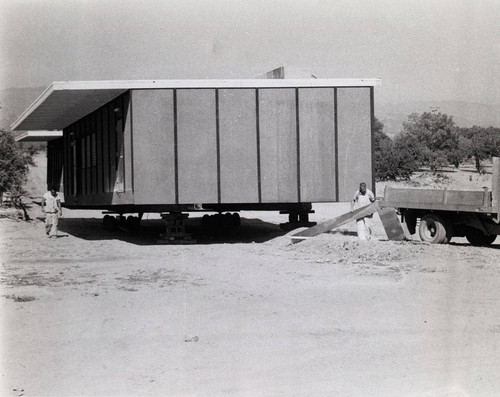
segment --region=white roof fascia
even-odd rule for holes
[[[15,140],[19,142],[40,142],[49,141],[63,136],[63,131],[27,131],[16,137]]]
[[[132,89],[176,88],[248,88],[313,87],[350,87],[381,86],[381,79],[369,78],[350,78],[348,79],[238,79],[215,80],[203,79],[177,80],[128,80],[94,81],[80,81],[54,82],[52,86],[54,90],[74,90],[93,89],[97,90],[104,89],[121,89],[125,90]]]

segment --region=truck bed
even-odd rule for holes
[[[492,193],[486,189],[482,191],[466,191],[442,189],[438,190],[432,189],[391,188],[387,185],[384,192],[384,197],[380,205],[383,207],[388,207],[412,209],[422,209],[446,211],[485,213],[492,213],[497,211],[492,205]]]

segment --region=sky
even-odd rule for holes
[[[382,78],[382,86],[375,89],[376,100],[386,103],[413,101],[463,101],[488,104],[500,104],[500,0],[265,0],[0,0],[0,88],[48,86],[54,81],[213,78],[253,78],[282,65],[306,69],[319,78]]]

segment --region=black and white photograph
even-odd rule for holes
[[[487,397],[500,395],[500,196],[500,1],[494,0],[0,0],[0,396],[189,396]]]

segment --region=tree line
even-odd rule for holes
[[[418,171],[421,167],[426,167],[435,172],[442,167],[451,164],[458,168],[460,164],[471,159],[474,160],[477,172],[481,172],[481,162],[486,159],[500,155],[500,128],[474,126],[470,128],[463,128],[456,125],[452,117],[436,111],[419,114],[415,113],[408,115],[408,121],[404,122],[402,131],[392,139],[384,133],[382,123],[376,118],[374,124],[375,179],[380,181],[409,179],[413,172]]]

